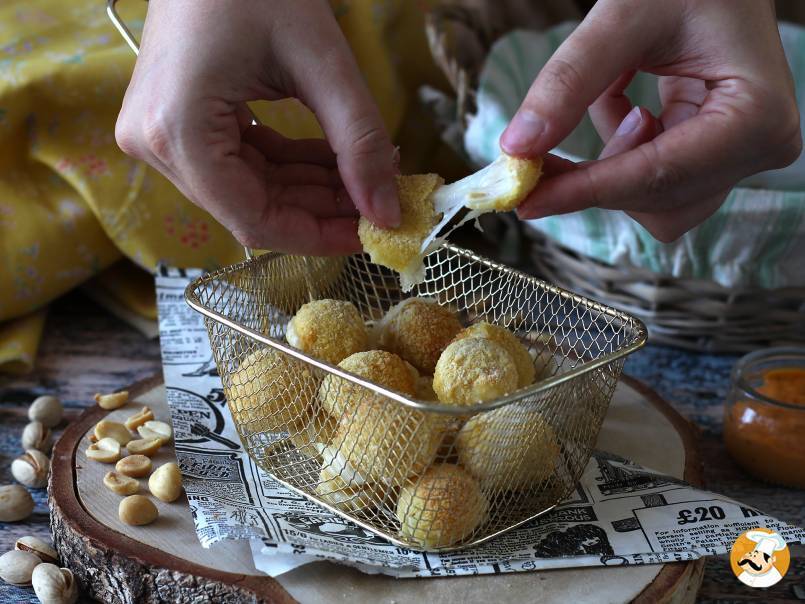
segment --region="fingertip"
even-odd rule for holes
[[[500,145],[503,151],[509,155],[527,157],[541,155],[547,151],[541,149],[541,140],[546,129],[546,121],[538,114],[528,108],[521,108],[515,115],[501,136]]]
[[[377,225],[383,228],[396,228],[400,226],[401,220],[401,213],[398,193],[397,188],[393,181],[386,181],[375,187],[370,196],[371,215],[366,217]]]

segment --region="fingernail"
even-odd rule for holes
[[[615,136],[622,136],[630,134],[638,128],[642,121],[642,115],[640,107],[636,106],[626,116],[618,127],[615,133]]]
[[[530,152],[536,145],[539,139],[545,130],[545,123],[544,119],[532,111],[524,109],[518,112],[514,117],[502,135],[500,141],[500,145],[506,153],[513,154],[525,154]]]
[[[532,203],[528,208],[518,208],[516,212],[518,219],[523,220],[533,220],[542,218],[550,214],[545,208],[536,207],[536,209]]]
[[[372,192],[371,203],[376,219],[380,221],[385,228],[396,228],[400,226],[401,219],[398,196],[396,186],[392,181],[381,185]]]

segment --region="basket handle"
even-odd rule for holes
[[[125,41],[132,50],[136,56],[139,54],[139,42],[120,16],[116,8],[117,0],[107,0],[107,14],[112,23]],[[252,248],[244,246],[244,253],[247,260],[251,260],[255,257]],[[252,112],[252,126],[258,124],[256,117]]]

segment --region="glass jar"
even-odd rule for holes
[[[732,372],[732,386],[725,405],[724,437],[727,450],[737,463],[756,478],[769,482],[797,488],[805,488],[805,348],[773,348],[750,353],[738,361]]]

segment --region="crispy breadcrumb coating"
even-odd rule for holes
[[[362,217],[359,222],[358,232],[364,251],[369,254],[372,262],[392,269],[400,273],[403,290],[407,291],[415,284],[424,280],[424,266],[420,249],[422,242],[438,221],[430,196],[434,189],[444,183],[442,178],[435,174],[397,176],[397,182],[401,211],[401,225],[395,229],[381,229]]]
[[[434,300],[418,298],[407,298],[391,308],[378,326],[379,334],[379,347],[394,352],[412,364],[423,374],[433,374],[438,359],[445,348],[461,329],[461,325],[455,313],[447,307],[441,306]]]
[[[533,383],[535,379],[535,369],[534,362],[527,348],[518,340],[516,336],[505,328],[484,321],[469,326],[456,335],[455,340],[459,340],[467,338],[484,338],[500,344],[511,356],[516,366],[518,375],[518,388],[523,388]]]
[[[318,496],[328,503],[343,511],[354,513],[364,509],[377,506],[384,496],[384,488],[380,484],[367,482],[333,447],[327,446],[322,449],[323,464],[319,476],[319,482],[315,489]]]
[[[416,397],[421,400],[435,402],[439,400],[433,388],[433,376],[420,376],[417,382]]]
[[[329,299],[320,299],[303,305],[289,323],[286,332],[286,338],[289,344],[316,358],[336,365],[353,353],[365,350],[368,342],[368,332],[360,313],[351,302]]]
[[[424,548],[435,548],[448,547],[470,536],[476,528],[486,520],[489,504],[475,479],[458,466],[449,464],[441,464],[431,467],[416,483],[403,486],[397,504],[396,515],[401,524],[400,531],[401,535],[416,542]]]
[[[478,479],[485,490],[522,490],[539,486],[541,482],[551,477],[556,467],[560,453],[560,447],[555,431],[542,415],[532,409],[525,410],[521,405],[510,405],[505,407],[481,413],[471,418],[460,430],[455,441],[459,462],[467,471]]]
[[[337,365],[341,368],[386,388],[411,396],[415,395],[419,376],[415,368],[398,356],[388,351],[374,350],[352,354]],[[350,414],[354,407],[363,401],[378,400],[379,396],[365,388],[334,375],[327,375],[322,382],[319,392],[319,400],[322,408],[335,418]]]
[[[514,360],[504,347],[493,341],[481,338],[465,338],[451,343],[441,355],[435,369],[433,387],[440,401],[446,404],[467,405],[494,400],[517,389],[518,381],[517,367]]]
[[[352,467],[369,481],[381,482],[392,487],[401,487],[409,478],[423,473],[433,461],[440,443],[445,423],[443,418],[434,414],[428,414],[386,401],[363,402],[342,420],[338,432],[334,438],[332,445]]]
[[[224,382],[224,391],[229,407],[236,422],[252,432],[297,432],[303,429],[309,418],[318,382],[304,363],[275,350],[267,348],[261,348],[247,355]]]

